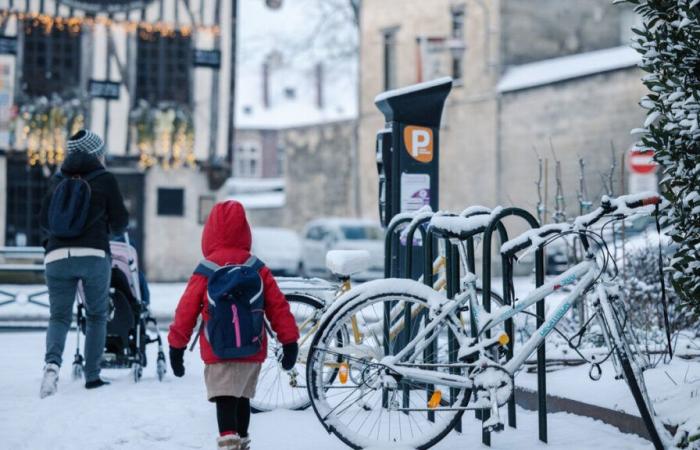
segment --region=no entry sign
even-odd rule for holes
[[[628,164],[630,172],[637,174],[650,174],[656,171],[657,164],[654,160],[654,150],[635,147],[630,150],[628,156]]]

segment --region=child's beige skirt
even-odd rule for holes
[[[226,396],[254,398],[258,378],[261,368],[261,363],[249,362],[223,362],[221,363],[209,364],[205,365],[204,375],[208,399],[213,402],[215,397],[222,396]]]

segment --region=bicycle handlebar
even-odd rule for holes
[[[573,225],[565,224],[549,224],[536,229],[530,230],[503,244],[501,248],[501,253],[506,256],[511,256],[530,247],[543,245],[546,238],[554,234],[563,233],[567,231],[582,231],[599,221],[603,217],[612,215],[624,218],[637,213],[635,209],[653,205],[663,205],[663,199],[658,194],[652,193],[627,195],[614,198],[603,196],[601,200],[601,206],[589,214],[575,218]]]

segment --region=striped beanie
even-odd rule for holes
[[[69,138],[67,145],[68,154],[75,153],[85,153],[100,157],[105,153],[105,148],[103,140],[96,134],[86,129],[82,129]]]

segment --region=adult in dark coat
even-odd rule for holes
[[[47,194],[43,200],[40,215],[40,221],[45,232],[44,246],[46,251],[45,259],[47,287],[49,291],[50,317],[46,340],[45,368],[40,393],[42,398],[55,393],[67,334],[72,320],[72,311],[79,282],[81,282],[85,296],[86,317],[85,370],[86,388],[90,389],[109,384],[100,378],[100,363],[105,345],[111,266],[109,239],[111,234],[122,234],[128,225],[128,214],[115,177],[104,168],[104,143],[100,137],[87,130],[81,130],[69,139],[67,146],[67,156],[60,169],[61,175],[53,176]],[[77,237],[63,238],[53,235],[49,229],[49,219],[51,199],[57,186],[67,177],[80,177],[88,182],[90,189],[90,203],[84,229]]]

